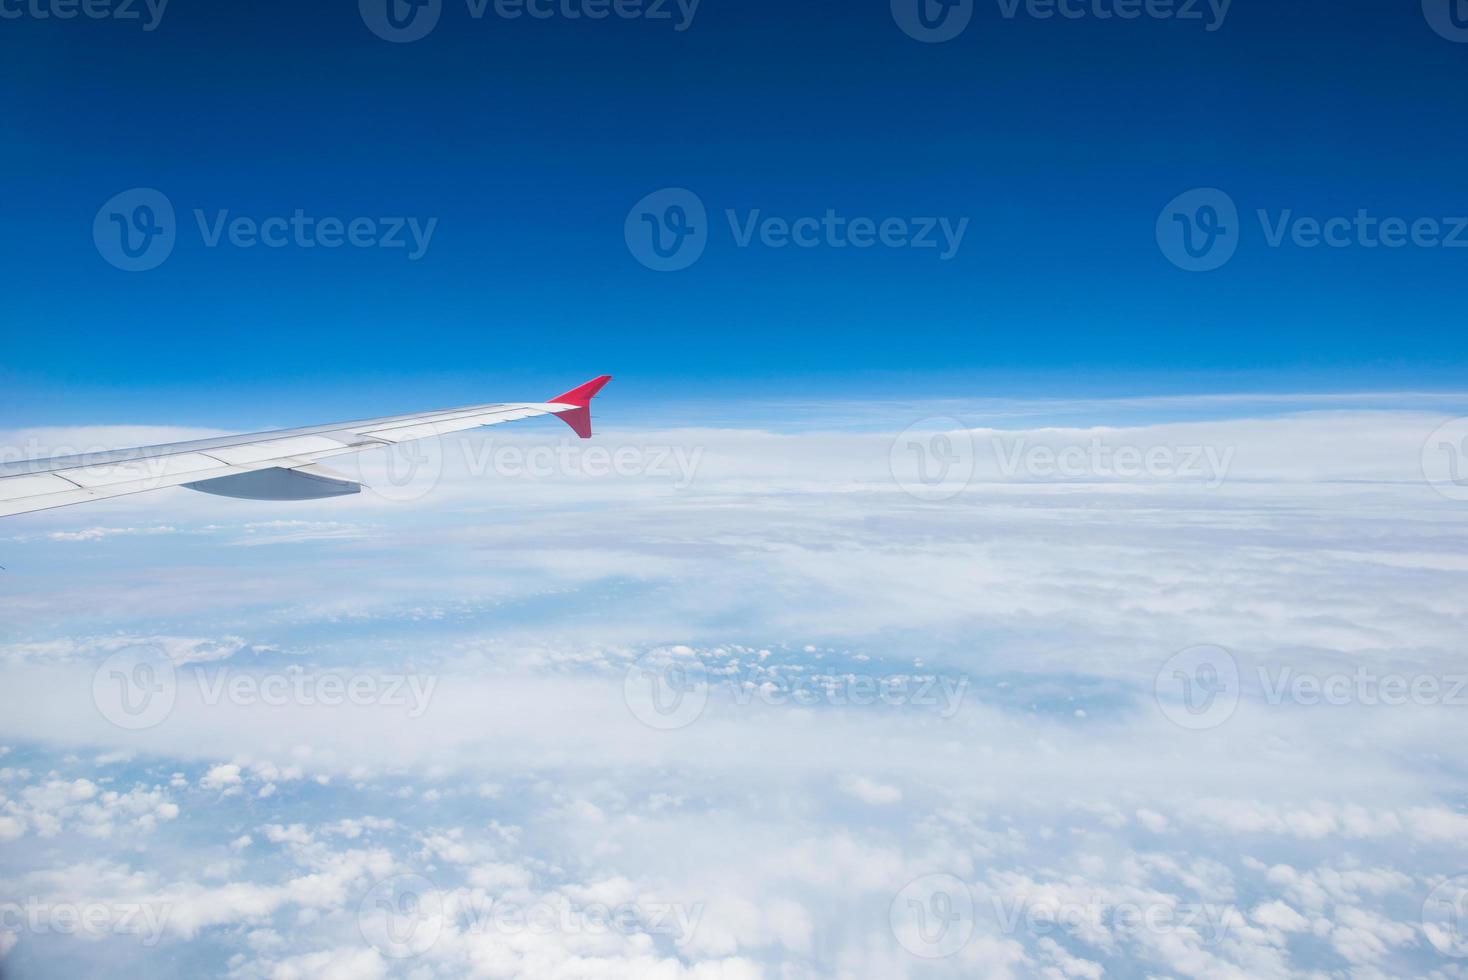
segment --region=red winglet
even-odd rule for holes
[[[590,403],[593,397],[611,380],[611,376],[600,376],[550,400],[551,403],[577,406],[556,414],[576,432],[578,436],[584,439],[590,438],[592,434],[591,428]]]

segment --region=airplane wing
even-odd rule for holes
[[[0,517],[174,486],[245,499],[298,500],[357,493],[362,486],[314,465],[332,457],[458,431],[550,414],[563,420],[582,438],[590,438],[590,401],[611,378],[603,375],[544,403],[485,404],[454,409],[139,448],[0,464]]]

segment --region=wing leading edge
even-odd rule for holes
[[[591,437],[590,402],[611,378],[603,375],[544,403],[496,403],[431,412],[130,449],[0,464],[0,517],[174,486],[255,499],[299,499],[355,493],[360,487],[314,464],[337,456],[474,428],[548,415],[562,418],[582,439]]]

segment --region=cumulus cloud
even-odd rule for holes
[[[118,834],[129,836],[154,830],[159,821],[171,821],[178,817],[180,809],[160,786],[136,785],[125,791],[102,788],[88,778],[69,779],[48,778],[0,792],[0,838],[15,840],[30,832],[41,838],[55,838],[68,831],[92,838],[106,839]]]
[[[240,767],[234,764],[220,764],[211,767],[199,781],[201,787],[208,790],[229,791],[239,786],[242,781]]]
[[[874,805],[884,805],[898,803],[902,798],[901,790],[894,786],[883,784],[861,776],[843,776],[839,784],[842,792],[866,803]]]

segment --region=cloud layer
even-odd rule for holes
[[[170,491],[7,520],[5,626],[0,654],[0,948],[19,975],[72,976],[103,963],[152,972],[245,977],[717,977],[1466,975],[1453,903],[1468,844],[1462,769],[1466,504],[1426,482],[1437,413],[1367,409],[1104,428],[974,429],[960,406],[936,406],[879,431],[657,430],[601,436],[605,460],[547,430],[470,437],[436,446],[432,474],[347,500],[266,506]],[[364,479],[388,479],[387,461],[363,460]],[[537,446],[559,447],[530,472]]]

